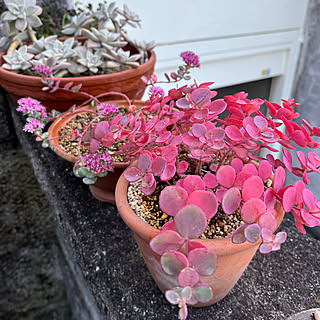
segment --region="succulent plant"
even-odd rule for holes
[[[10,70],[25,70],[31,67],[32,66],[31,62],[30,62],[34,55],[29,53],[28,54],[27,46],[22,46],[11,55],[5,55],[4,54],[3,59],[7,62],[1,66],[3,67]]]
[[[94,22],[95,20],[90,16],[83,12],[82,11],[79,15],[73,16],[71,22],[65,25],[62,31],[64,34],[68,35],[77,36],[81,36],[84,28],[88,26]]]
[[[61,61],[66,61],[70,58],[72,58],[76,56],[76,52],[73,48],[75,42],[75,38],[70,38],[65,41],[61,41],[57,39],[53,42],[51,42],[47,43],[46,50],[42,52],[43,56],[47,57],[51,57],[55,56],[57,60]]]
[[[41,21],[38,16],[42,13],[42,8],[36,5],[36,0],[4,0],[5,3],[8,9],[8,11],[3,12],[1,16],[2,20],[15,23],[15,27],[20,31],[25,31],[28,25],[32,27],[37,27],[41,25]]]
[[[57,38],[56,34],[51,36],[46,37],[42,37],[28,46],[28,52],[29,52],[36,55],[40,54],[47,49],[51,50],[54,46],[54,43]]]

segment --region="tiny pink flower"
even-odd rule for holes
[[[44,75],[48,77],[52,75],[52,71],[51,70],[48,66],[44,65],[39,65],[35,66],[31,69],[37,71],[39,73]]]
[[[43,123],[35,119],[30,119],[28,123],[24,126],[23,130],[26,132],[34,133],[37,129],[43,129],[44,125]]]
[[[160,96],[164,96],[164,90],[159,87],[151,87],[150,86],[149,93],[151,96],[155,96],[159,95]]]
[[[108,171],[113,171],[111,155],[107,152],[102,153],[98,154],[93,154],[89,153],[82,157],[82,160],[84,167],[91,171],[91,172],[95,174],[104,173]]]
[[[97,111],[101,114],[107,115],[111,113],[117,113],[119,111],[117,106],[112,104],[102,103],[97,106]]]
[[[187,65],[194,67],[200,67],[199,58],[197,55],[190,51],[185,51],[180,54],[180,56]]]
[[[41,116],[45,117],[47,116],[45,107],[41,105],[40,101],[30,98],[22,98],[18,100],[18,107],[16,110],[20,112],[22,112],[26,114],[30,114],[34,112],[41,113]]]

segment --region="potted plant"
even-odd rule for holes
[[[8,50],[0,53],[0,85],[7,90],[15,101],[21,97],[30,96],[44,103],[48,110],[55,109],[63,112],[75,104],[80,104],[84,99],[83,95],[76,92],[71,96],[63,90],[52,90],[49,85],[43,88],[43,81],[38,75],[39,71],[43,73],[44,77],[53,77],[59,84],[58,88],[64,88],[68,83],[73,82],[75,88],[81,85],[83,91],[95,96],[108,91],[124,92],[129,98],[138,98],[142,97],[145,85],[141,80],[142,75],[150,78],[153,71],[155,62],[155,55],[153,51],[154,43],[138,42],[131,39],[125,31],[128,26],[137,27],[140,22],[139,17],[125,6],[121,10],[113,3],[102,2],[94,11],[91,5],[86,8],[77,7],[74,11],[72,16],[68,14],[63,17],[62,30],[63,38],[53,35],[37,38],[34,30],[41,25],[40,15],[42,11],[41,7],[35,5],[35,0],[30,0],[22,2],[17,0],[5,0],[8,10],[1,15],[0,22],[0,50]]]
[[[136,130],[132,134],[120,128],[114,132],[114,137],[125,136],[131,143],[127,146],[129,151],[139,156],[136,163],[124,171],[117,184],[116,191],[116,204],[121,217],[133,231],[143,257],[152,275],[169,302],[180,306],[179,319],[187,319],[187,305],[206,306],[220,300],[228,293],[243,272],[258,248],[264,254],[278,250],[287,237],[285,231],[274,234],[282,219],[285,212],[292,212],[298,231],[305,233],[304,225],[310,227],[320,225],[320,203],[307,188],[310,172],[320,173],[320,156],[311,151],[306,156],[301,152],[294,152],[295,144],[304,147],[319,148],[320,144],[313,140],[313,136],[320,136],[320,127],[311,127],[304,119],[300,126],[293,121],[300,115],[294,110],[299,106],[291,99],[282,101],[282,105],[258,99],[249,100],[244,92],[214,100],[217,92],[209,90],[210,83],[198,84],[170,89],[168,94],[154,97],[147,102],[146,108],[150,110],[162,107],[159,116],[146,122],[137,116],[132,125]],[[286,171],[302,178],[293,185],[285,185]],[[270,153],[265,157],[260,154],[262,149],[277,153],[276,144],[282,147],[282,157],[274,158]],[[269,117],[260,112],[260,106],[265,103],[269,111]],[[290,149],[300,162],[298,166],[293,166],[293,158]],[[173,107],[179,110],[172,114]]]

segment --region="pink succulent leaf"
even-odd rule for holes
[[[217,170],[217,165],[215,164],[211,164],[209,167],[210,171],[214,172],[214,174]]]
[[[210,113],[219,114],[226,110],[227,104],[223,99],[218,99],[214,101],[209,105],[209,109]]]
[[[274,238],[274,242],[276,242],[280,244],[284,243],[286,241],[287,237],[287,233],[285,232],[278,232],[276,235],[275,240]]]
[[[306,157],[303,152],[299,151],[297,151],[297,157],[301,165],[302,170],[303,169],[306,169],[307,167],[307,161]]]
[[[262,243],[259,248],[260,253],[262,254],[266,254],[271,252],[273,247],[273,244],[270,242],[266,242],[268,243]]]
[[[190,109],[192,104],[185,98],[182,98],[176,101],[176,106],[181,109]]]
[[[313,209],[317,204],[317,200],[314,195],[310,190],[306,189],[304,189],[302,193],[303,197],[303,201],[306,207],[309,211]]]
[[[176,146],[181,144],[183,139],[181,136],[176,136],[174,137],[173,137],[170,143],[171,143],[171,144]]]
[[[188,260],[185,255],[180,252],[169,250],[171,251],[166,251],[161,257],[160,261],[161,265],[162,268],[165,273],[172,276],[178,276],[181,271],[188,266]]]
[[[262,160],[259,164],[258,169],[258,173],[262,180],[264,181],[270,178],[272,174],[272,168],[270,164],[267,160]]]
[[[237,175],[238,174],[242,171],[243,166],[243,162],[238,158],[234,158],[235,159],[232,159],[230,164],[235,170]]]
[[[261,116],[257,116],[253,118],[254,123],[258,129],[262,132],[266,130],[268,126],[268,121],[263,117]]]
[[[278,193],[280,191],[283,186],[285,179],[285,170],[280,166],[275,170],[273,184],[273,189],[275,193]]]
[[[161,120],[155,125],[154,130],[158,133],[159,133],[165,130],[170,123],[170,122],[169,118],[164,118],[166,119]]]
[[[191,136],[185,136],[183,139],[183,143],[189,147],[192,148],[200,148],[202,146],[202,142],[200,142],[198,138]]]
[[[245,159],[248,155],[248,150],[244,148],[240,147],[235,148],[233,149],[236,154],[236,156],[240,158],[241,159]]]
[[[245,202],[246,201],[252,198],[260,198],[264,191],[264,185],[262,179],[258,176],[253,176],[249,178],[244,182],[242,190],[242,198]]]
[[[267,208],[268,209],[272,209],[274,208],[276,203],[276,199],[274,193],[272,189],[268,188],[264,193],[263,198],[263,200]]]
[[[187,192],[189,195],[193,192],[197,190],[205,190],[205,184],[199,175],[188,175],[184,180],[184,188]]]
[[[261,229],[259,225],[257,224],[251,224],[247,226],[244,231],[244,235],[247,241],[251,243],[254,243],[258,241],[261,235]]]
[[[252,174],[250,175],[256,176],[258,175],[258,171],[255,165],[251,163],[249,163],[245,165],[244,166],[242,170],[242,172],[246,172]]]
[[[303,201],[303,191],[305,188],[305,187],[304,183],[300,180],[299,180],[295,182],[294,186],[296,190],[296,202],[298,203],[302,203]]]
[[[301,209],[301,217],[304,223],[309,227],[314,227],[318,225],[320,225],[320,221],[317,219],[306,210],[305,209]]]
[[[189,166],[187,162],[183,160],[184,161],[180,161],[178,164],[177,168],[177,172],[178,174],[182,174],[185,173],[188,168],[188,166]]]
[[[308,144],[306,139],[304,135],[301,131],[297,130],[291,135],[291,140],[292,140],[298,145],[303,148],[307,146],[307,144]]]
[[[292,208],[296,203],[297,195],[296,189],[294,187],[290,187],[284,192],[283,197],[283,202],[282,200],[283,207],[285,211],[286,212],[290,212]]]
[[[171,231],[175,231],[176,232],[175,228],[174,227],[174,222],[175,221],[171,220],[169,221],[162,226],[161,231],[161,232],[171,230]]]
[[[228,138],[233,141],[242,141],[243,139],[242,133],[241,132],[236,126],[232,125],[231,125],[227,127],[226,126],[225,132]]]
[[[157,157],[152,160],[151,168],[151,172],[152,172],[154,176],[160,176],[163,172],[165,170],[166,166],[167,163],[165,159],[161,157]]]
[[[141,173],[141,171],[134,167],[128,167],[124,172],[124,176],[127,181],[131,182],[135,182],[142,178],[143,177],[143,173]]]
[[[96,151],[99,149],[100,143],[100,142],[94,139],[93,138],[90,144],[90,147],[89,152],[93,154],[97,152]]]
[[[191,288],[197,284],[199,280],[199,275],[196,270],[192,269],[194,268],[187,267],[182,270],[181,271],[178,277],[178,281],[180,286],[183,287],[191,287]],[[191,296],[188,298],[185,299],[188,300],[191,298],[192,294],[191,292]]]
[[[171,164],[167,164],[165,168],[160,176],[160,180],[163,181],[167,181],[173,178],[176,172],[176,168],[175,165]]]
[[[259,217],[258,223],[261,229],[266,228],[264,229],[268,229],[271,231],[275,230],[277,226],[276,220],[274,216],[271,212],[267,211]]]
[[[218,170],[216,174],[217,181],[219,184],[220,185],[226,188],[230,188],[234,183],[236,175],[236,172],[234,168],[228,165],[224,165],[226,166],[221,166]]]
[[[205,187],[211,189],[213,189],[217,187],[218,185],[216,178],[217,177],[213,174],[209,172],[208,173],[207,172],[203,178],[203,182],[205,183]]]
[[[251,177],[252,177],[252,174],[247,172],[240,172],[236,177],[234,184],[234,187],[238,187],[241,190],[243,187],[244,182]]]
[[[168,231],[161,232],[159,233],[151,239],[149,244],[151,249],[157,254],[161,256],[167,251],[174,250],[174,251],[178,251],[183,245],[185,241],[177,232],[168,230]]]
[[[216,269],[217,265],[217,257],[215,253],[211,250],[207,248],[199,248],[190,251],[188,257],[190,265],[190,266],[196,270],[200,276],[208,276],[214,273]]]
[[[194,90],[191,94],[191,99],[195,105],[203,105],[210,101],[211,95],[209,88],[201,88]]]
[[[179,320],[186,320],[188,313],[187,307],[186,303],[182,303],[180,306],[180,309],[178,314],[179,318]]]
[[[223,140],[225,136],[225,130],[221,128],[211,128],[213,129],[209,129],[206,135],[207,139],[211,141],[212,142],[219,142]]]
[[[213,192],[202,190],[196,190],[189,195],[187,202],[188,205],[192,205],[196,206],[201,209],[201,210],[204,214],[207,220],[212,218],[216,213],[217,212],[218,204],[216,197]]]
[[[178,233],[185,239],[191,239],[198,238],[205,230],[207,226],[207,221],[205,216],[203,212],[197,207],[193,205],[188,205],[183,208],[175,215],[174,222],[174,226]]]
[[[196,123],[194,124],[193,125],[191,131],[194,136],[198,138],[200,137],[204,137],[207,131],[207,129],[204,125]]]
[[[161,156],[166,159],[168,163],[175,161],[176,158],[178,153],[177,151],[177,147],[174,145],[168,145],[162,149]]]
[[[188,194],[186,190],[180,187],[176,186],[166,186],[161,192],[159,198],[159,205],[162,211],[168,215],[173,216],[174,216],[187,204]]]
[[[102,144],[106,147],[110,147],[115,141],[114,136],[112,132],[107,132],[101,139]]]
[[[193,290],[191,286],[186,286],[182,288],[181,292],[181,296],[182,300],[188,303],[192,298],[193,294]]]
[[[138,159],[137,164],[137,166],[140,171],[145,173],[146,172],[150,169],[152,162],[152,160],[148,152],[142,152]]]
[[[156,139],[156,143],[164,143],[168,142],[171,137],[172,137],[172,133],[169,131],[164,131],[164,132],[160,134],[158,138]]]
[[[174,305],[179,304],[181,299],[180,296],[176,291],[172,290],[168,290],[165,292],[165,296],[169,303],[170,303]]]
[[[236,244],[240,244],[245,242],[246,240],[244,233],[245,228],[249,225],[247,224],[243,224],[245,225],[242,225],[235,230],[232,236],[232,243]]]
[[[262,228],[261,231],[261,235],[264,243],[265,242],[273,242],[274,238],[275,240],[275,235],[273,235],[273,233],[270,229]]]
[[[202,248],[207,248],[204,245],[199,242],[189,240],[188,245],[189,243],[189,251],[191,251],[195,249]]]
[[[203,284],[199,286],[193,288],[193,294],[195,299],[201,303],[206,303],[212,299],[213,297],[213,292],[211,288],[208,286]]]
[[[234,187],[232,188],[231,188],[225,192],[222,201],[222,205],[223,211],[227,214],[233,214],[239,207],[241,200],[241,195],[239,189],[235,187]]]
[[[265,203],[261,200],[256,198],[251,198],[244,203],[241,210],[241,217],[244,222],[249,223],[253,223],[257,221],[260,215],[264,213],[266,211],[266,207]]]
[[[307,185],[311,184],[310,183],[310,180],[307,173],[307,170],[305,170],[303,174],[303,178],[302,178],[304,183]]]
[[[101,121],[103,122],[99,122],[94,128],[94,137],[97,139],[101,139],[109,130],[109,123],[106,121]]]
[[[141,189],[144,194],[148,196],[149,195],[150,195],[155,191],[156,187],[156,182],[152,173],[147,173],[143,178],[141,182]]]
[[[176,182],[175,186],[177,186],[183,188],[184,188],[184,179],[180,179]]]

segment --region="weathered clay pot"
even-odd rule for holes
[[[204,277],[200,277],[202,281],[213,289],[214,295],[212,300],[205,304],[198,304],[194,306],[198,307],[210,305],[224,298],[236,283],[250,262],[258,248],[261,240],[253,244],[248,242],[241,244],[233,244],[230,238],[220,239],[204,240],[198,239],[196,240],[215,252],[218,258],[217,269],[213,275]],[[178,286],[178,282],[174,277],[165,275],[160,264],[160,257],[151,250],[149,246],[150,241],[159,231],[152,227],[137,216],[130,207],[128,203],[127,196],[128,183],[122,175],[119,179],[116,188],[115,198],[118,210],[123,220],[133,232],[141,253],[148,268],[159,288],[163,292]],[[284,215],[284,210],[279,204],[276,208],[278,213],[277,220],[277,224],[279,227]]]
[[[81,91],[84,91],[94,96],[107,92],[120,92],[127,95],[130,99],[134,98],[139,99],[142,97],[146,86],[141,80],[142,75],[150,78],[153,72],[156,59],[155,53],[151,50],[149,60],[137,68],[123,71],[111,74],[66,78],[59,78],[61,87],[72,81],[75,85],[82,84]],[[89,98],[78,93],[72,93],[59,90],[53,93],[42,91],[43,84],[40,77],[23,75],[8,71],[0,67],[0,85],[7,91],[15,102],[22,97],[31,97],[40,101],[49,110],[55,109],[59,111],[66,111],[74,104],[79,105]],[[6,53],[0,52],[0,66],[4,63],[2,56]],[[108,96],[108,100],[113,100],[118,99],[118,97]]]
[[[96,183],[94,185],[90,185],[89,187],[92,194],[98,200],[110,203],[115,204],[115,187],[118,179],[124,170],[128,167],[129,163],[125,162],[123,163],[113,163],[114,171],[115,172],[111,172],[106,176],[102,178],[98,178]],[[49,135],[49,139],[53,137],[59,136],[59,131],[75,116],[75,112],[66,112],[59,118],[54,121],[50,126],[48,131]],[[64,159],[72,163],[78,162],[79,158],[66,152],[61,148],[59,144],[58,139],[50,140],[50,146],[53,151],[59,156]],[[110,101],[111,103],[122,107],[126,107],[127,103],[122,100],[116,100],[114,101]],[[85,107],[78,108],[76,112],[87,112],[93,109],[89,106],[83,106]],[[133,103],[138,107],[144,106],[144,102],[140,100],[137,100]]]

